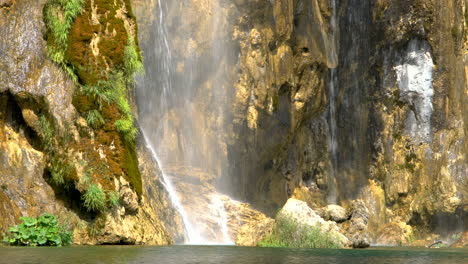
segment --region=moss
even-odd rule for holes
[[[92,16],[92,9],[89,0],[73,0],[74,3],[81,3],[80,12],[75,12],[73,17],[67,18],[66,30],[60,29],[60,34],[55,34],[51,27],[47,38],[48,48],[60,51],[49,55],[58,57],[52,59],[63,67],[76,81],[79,87],[74,95],[73,104],[81,116],[85,118],[94,131],[94,138],[87,134],[83,134],[80,142],[76,142],[71,146],[73,150],[83,154],[83,158],[86,162],[86,169],[90,183],[100,184],[105,192],[114,190],[113,179],[123,176],[128,180],[139,196],[142,192],[142,183],[137,160],[134,142],[137,131],[128,98],[129,91],[132,87],[133,77],[136,72],[142,72],[142,59],[137,39],[128,32],[122,19],[116,17],[118,10],[122,7],[120,1],[94,0],[94,6],[97,16]],[[64,0],[49,0],[45,12],[51,19],[46,19],[52,26],[52,19],[57,20],[60,16],[52,16],[57,10],[61,11],[68,2]],[[126,17],[135,21],[129,0],[125,0]],[[106,158],[101,158],[97,149],[105,154]]]
[[[95,0],[94,3],[97,8],[97,17],[99,17],[99,23],[92,24],[91,14],[92,10],[88,0],[84,6],[84,11],[81,15],[77,17],[72,26],[68,40],[68,48],[65,55],[65,60],[71,64],[76,71],[80,83],[84,85],[95,85],[99,81],[107,78],[108,69],[118,68],[123,63],[125,46],[127,45],[128,37],[123,21],[115,16],[119,6],[114,6],[114,2],[106,0]],[[92,39],[99,36],[99,41],[97,45],[98,53],[98,57],[94,54],[90,47]]]
[[[134,146],[127,143],[125,146],[126,149],[125,154],[124,170],[127,176],[127,179],[129,182],[133,187],[138,195],[139,196],[143,195],[142,194],[142,183],[141,174],[138,167],[138,162],[135,148]]]

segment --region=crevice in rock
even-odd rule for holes
[[[9,91],[0,93],[0,118],[5,124],[13,129],[17,133],[23,136],[34,149],[41,151],[41,143],[39,138],[37,134],[26,122],[23,116],[22,110],[20,106],[15,98]]]
[[[81,219],[88,222],[96,218],[97,214],[92,212],[88,212],[81,201],[82,194],[77,190],[73,181],[66,181],[62,187],[62,185],[58,185],[53,182],[52,177],[50,171],[46,169],[44,172],[43,176],[46,181],[53,189],[56,200],[61,201],[64,207],[72,211]]]

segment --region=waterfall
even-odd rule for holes
[[[217,222],[218,225],[221,230],[223,239],[221,243],[228,245],[234,245],[234,243],[231,239],[229,235],[229,232],[227,224],[228,221],[224,203],[220,197],[214,196],[212,196],[212,214],[217,216],[218,221]]]
[[[209,3],[208,10],[197,10],[196,6],[181,0],[157,0],[157,5],[153,12],[155,19],[149,27],[151,31],[142,36],[141,46],[143,51],[146,75],[137,80],[137,101],[139,108],[139,123],[146,141],[161,169],[165,187],[169,194],[172,204],[181,216],[184,226],[186,244],[232,244],[227,227],[227,219],[223,201],[211,198],[217,196],[216,186],[223,174],[225,164],[223,140],[224,107],[227,107],[224,84],[226,59],[228,50],[223,42],[226,37],[222,35],[225,15],[216,0]],[[193,26],[192,16],[201,15],[196,21],[204,25],[196,30],[187,28]]]
[[[190,243],[197,244],[201,244],[204,242],[199,234],[193,226],[189,219],[187,214],[179,199],[171,181],[164,172],[164,170],[160,167],[163,180],[162,184],[168,192],[170,199],[175,208],[180,215],[182,219],[184,226],[184,232],[186,236],[186,240]],[[146,136],[143,130],[142,135],[144,139],[147,144],[147,147],[150,151],[154,159],[160,164],[161,163],[153,147],[149,144]]]
[[[336,204],[337,200],[337,192],[336,173],[338,160],[337,151],[338,147],[337,134],[337,125],[336,118],[337,120],[336,105],[336,73],[337,69],[336,68],[338,60],[336,51],[337,47],[337,24],[336,19],[337,13],[336,0],[331,0],[332,10],[331,24],[332,32],[330,41],[333,45],[330,56],[332,61],[336,62],[330,70],[329,91],[329,107],[328,111],[329,119],[329,128],[330,132],[328,141],[329,141],[330,154],[331,160],[331,180],[329,184],[329,190],[327,199],[329,203]]]

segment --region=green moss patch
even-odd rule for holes
[[[133,76],[143,70],[141,53],[135,38],[137,28],[129,1],[120,1],[94,0],[92,7],[90,0],[48,0],[44,10],[44,19],[48,30],[47,39],[49,55],[53,61],[60,65],[73,79],[78,87],[74,95],[73,104],[79,113],[87,122],[89,127],[94,130],[93,137],[86,133],[81,133],[81,141],[59,146],[72,152],[81,153],[89,183],[82,195],[84,206],[92,211],[102,211],[104,206],[85,206],[92,205],[86,198],[91,186],[101,186],[103,193],[109,193],[115,190],[114,179],[123,176],[141,197],[142,183],[134,144],[137,133],[132,109],[128,98],[133,85]],[[57,185],[62,185],[71,174],[76,184],[78,180],[74,166],[70,172],[68,167],[55,169],[55,164],[68,164],[71,160],[66,157],[59,159],[51,159],[51,177]],[[55,136],[52,127],[51,137],[44,134],[44,145],[48,145],[49,138],[53,141]],[[62,156],[52,153],[51,157]]]

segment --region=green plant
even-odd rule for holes
[[[39,123],[39,134],[42,139],[42,144],[43,148],[47,151],[52,149],[54,144],[54,137],[53,139],[54,134],[53,131],[52,126],[48,120],[44,115],[39,115],[39,119],[38,117]]]
[[[65,63],[65,55],[68,45],[68,35],[74,20],[82,11],[85,0],[49,0],[44,7],[44,19],[48,32],[47,46],[49,56],[53,61],[62,66],[71,77],[77,82],[77,79],[73,69]]]
[[[44,214],[37,218],[27,217],[23,217],[19,218],[24,222],[16,226],[10,227],[9,230],[12,236],[5,237],[5,242],[11,245],[22,246],[61,246],[70,245],[72,242],[72,232],[68,231],[66,227],[62,225],[60,225],[54,215],[48,214]]]
[[[85,193],[82,198],[84,202],[84,206],[86,207],[88,211],[93,211],[97,212],[104,211],[104,210],[106,206],[106,196],[103,190],[96,184],[92,184],[92,185],[88,187]]]
[[[319,226],[313,227],[302,224],[291,218],[283,216],[279,216],[274,227],[272,233],[259,242],[259,246],[264,247],[282,247],[305,248],[339,248],[340,246],[337,237],[327,232],[322,232]]]
[[[129,35],[128,38],[127,44],[124,51],[124,67],[123,69],[127,76],[127,79],[130,83],[134,77],[135,74],[144,74],[144,67],[142,61],[141,56],[138,50],[137,46],[133,37]]]
[[[119,205],[120,201],[119,193],[115,191],[110,191],[112,192],[108,192],[107,197],[107,198],[109,205],[111,208],[116,207]]]
[[[99,112],[99,111],[94,109],[89,111],[88,112],[86,116],[86,120],[89,126],[96,128],[104,124],[105,122],[104,118],[102,116]]]
[[[107,215],[105,214],[101,214],[93,220],[91,224],[88,227],[88,233],[91,237],[95,237],[101,234],[102,234],[103,231],[105,227],[105,223],[107,222]]]
[[[48,166],[50,170],[52,182],[58,185],[63,185],[65,182],[64,176],[70,174],[73,169],[73,165],[69,162],[65,154],[57,149],[56,147],[59,143],[58,144],[54,137],[54,133],[53,126],[46,116],[41,114],[38,119],[39,120],[38,133],[41,139],[42,146],[44,150],[48,155]],[[62,139],[62,144],[66,145],[65,141]]]
[[[118,72],[112,73],[106,81],[100,81],[96,87],[87,87],[84,91],[97,97],[99,105],[105,102],[109,104],[114,103],[116,104],[121,114],[121,118],[115,121],[114,125],[117,131],[120,132],[126,141],[133,144],[135,140],[138,131],[135,126],[132,110],[127,98],[127,84],[122,72]]]

